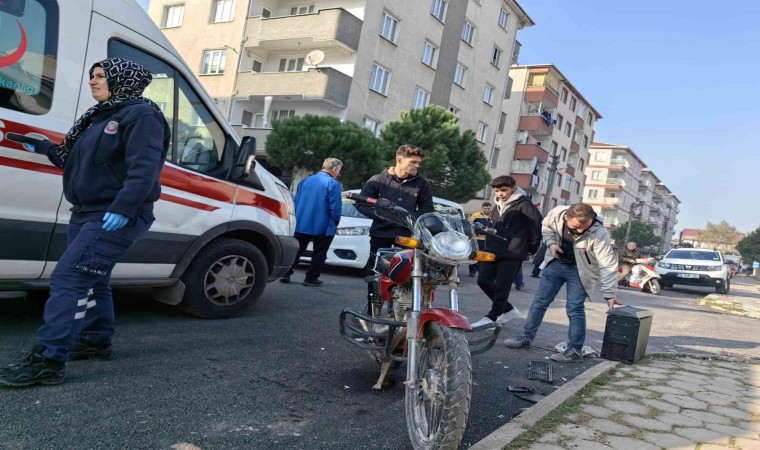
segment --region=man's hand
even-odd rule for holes
[[[609,310],[610,309],[614,308],[614,306],[619,305],[617,306],[622,306],[623,304],[619,302],[618,301],[616,298],[608,298],[610,299],[605,299],[608,305]]]
[[[555,244],[551,244],[549,247],[551,253],[554,258],[558,258],[558,254],[560,253],[564,253],[561,249],[559,245]]]
[[[117,230],[123,227],[127,224],[128,220],[126,217],[116,213],[106,212],[103,219],[104,223],[102,228],[107,231],[112,231]]]

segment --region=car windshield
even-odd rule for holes
[[[667,258],[674,259],[686,259],[697,260],[716,261],[720,261],[720,256],[718,252],[693,251],[685,250],[672,250],[667,256]]]
[[[341,216],[344,217],[360,218],[369,219],[369,218],[360,212],[359,212],[352,201],[343,201],[342,206]]]

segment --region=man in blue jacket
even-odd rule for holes
[[[327,252],[334,237],[336,229],[341,217],[341,184],[336,180],[341,171],[343,163],[335,158],[327,158],[323,163],[321,171],[305,179],[299,184],[294,201],[296,209],[296,227],[295,236],[299,243],[299,250],[292,269],[280,281],[288,283],[300,258],[306,250],[309,243],[313,243],[313,252],[309,269],[303,282],[303,286],[319,286],[323,284],[319,279],[322,267],[326,259]]]

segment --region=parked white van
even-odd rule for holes
[[[9,132],[60,142],[77,117],[95,103],[87,86],[88,71],[92,64],[109,57],[123,57],[143,65],[153,73],[153,81],[143,94],[161,107],[172,129],[172,140],[162,178],[162,195],[154,210],[157,220],[146,237],[134,245],[112,273],[112,286],[155,287],[157,299],[206,318],[230,317],[241,313],[259,298],[268,280],[280,278],[293,262],[299,244],[292,236],[295,228],[294,208],[288,188],[253,160],[255,142],[247,138],[240,140],[170,43],[134,0],[1,0],[0,5],[0,291],[28,291],[46,287],[55,264],[65,248],[70,205],[62,195],[61,170],[51,165],[45,156],[25,151],[19,144],[6,138]]]

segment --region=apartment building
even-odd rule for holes
[[[680,201],[629,146],[598,142],[592,142],[590,146],[590,156],[585,173],[587,180],[583,193],[583,201],[593,206],[606,226],[610,228],[624,224],[631,220],[639,220],[651,224],[655,234],[663,238],[662,252],[669,249],[679,210]]]
[[[515,65],[510,68],[508,95],[503,101],[501,125],[491,156],[489,168],[492,175],[511,173],[521,187],[527,191],[535,204],[540,205],[544,213],[558,205],[567,205],[581,201],[586,181],[584,175],[589,156],[589,146],[594,136],[594,124],[603,117],[583,96],[555,65],[548,64],[536,65]]]
[[[461,128],[474,130],[485,154],[489,156],[493,146],[517,31],[534,23],[514,0],[415,0],[246,0],[151,0],[149,13],[201,80],[220,108],[241,134],[256,136],[261,150],[273,120],[309,114],[333,116],[360,124],[378,135],[386,123],[398,119],[400,112],[435,104],[447,108],[459,117]]]

